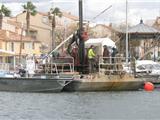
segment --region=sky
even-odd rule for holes
[[[125,23],[126,19],[126,0],[83,0],[83,18],[92,22],[99,23],[117,23],[117,24],[121,23]],[[145,21],[156,19],[157,16],[160,16],[160,0],[127,0],[128,2],[128,20],[130,24],[138,24],[141,18],[142,19]],[[77,15],[78,17],[78,1],[80,0],[29,0],[31,1],[32,1],[34,5],[36,5],[38,11],[44,12],[48,12],[51,7],[58,7],[62,10],[65,11],[70,12],[74,15]],[[12,15],[14,16],[17,14],[22,12],[23,10],[22,5],[26,3],[28,0],[0,0],[1,1],[0,3],[5,5],[7,7],[12,11]],[[100,15],[99,14],[104,10],[110,6],[112,6],[102,14]],[[98,17],[95,16],[99,15]],[[95,19],[92,18],[96,17]]]

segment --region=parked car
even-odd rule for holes
[[[153,60],[137,60],[136,63],[136,73],[146,73],[150,75],[160,75],[160,63],[152,61]]]

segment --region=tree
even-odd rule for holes
[[[40,47],[40,52],[43,54],[47,53],[48,46],[44,44],[43,43]]]
[[[72,34],[78,29],[77,23],[69,23],[65,25],[62,27],[58,27],[60,28],[56,29],[55,34],[56,43],[57,45],[61,43],[62,42]],[[62,45],[61,48],[62,52],[67,46],[68,48],[68,43],[66,43]]]
[[[62,17],[62,13],[59,8],[58,9],[57,7],[53,9],[52,7],[48,13],[49,19],[51,21],[52,27],[52,40],[51,49],[54,49],[55,47],[55,31],[56,23],[56,19],[55,21],[56,16],[61,17]]]
[[[0,29],[2,29],[2,25],[3,17],[5,16],[9,17],[11,15],[11,11],[6,7],[2,4],[0,10]]]
[[[33,4],[31,1],[29,1],[24,5],[22,5],[23,9],[24,9],[23,13],[26,13],[26,17],[27,31],[27,35],[29,35],[30,19],[31,14],[33,16],[35,16],[37,12],[36,10],[36,6],[34,5]]]

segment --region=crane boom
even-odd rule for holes
[[[92,20],[96,19],[98,17],[106,11],[110,9],[112,6],[111,4],[110,6],[105,9],[93,18]]]

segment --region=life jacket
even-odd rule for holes
[[[91,47],[88,51],[88,57],[89,59],[93,59],[95,56],[95,54],[92,48]]]

